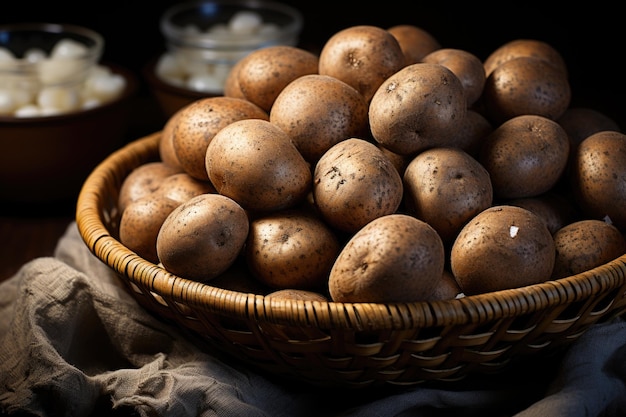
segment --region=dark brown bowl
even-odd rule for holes
[[[126,80],[126,87],[122,95],[113,101],[91,109],[54,116],[20,118],[5,116],[0,118],[0,202],[4,206],[12,206],[29,208],[67,203],[75,200],[84,181],[97,164],[112,152],[124,144],[131,113],[131,100],[135,95],[139,84],[135,75],[127,69],[114,65],[108,65],[113,71],[122,75]]]

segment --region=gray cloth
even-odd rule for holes
[[[533,417],[626,416],[626,323],[619,319],[594,326],[561,355],[499,375],[474,379],[451,386],[420,385],[401,389],[390,387],[360,390],[325,389],[280,380],[272,376],[257,373],[228,358],[200,347],[174,327],[156,318],[137,305],[113,273],[89,252],[73,222],[58,244],[54,257],[38,258],[24,265],[17,274],[0,285],[0,411],[8,415],[67,416],[127,415],[134,416],[228,416],[263,417],[334,416],[339,417],[468,415]]]

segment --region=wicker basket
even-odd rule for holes
[[[345,303],[271,299],[264,296],[227,290],[178,277],[134,254],[116,239],[119,213],[116,208],[118,191],[123,180],[130,171],[141,164],[158,159],[159,131],[129,144],[112,154],[95,169],[85,182],[78,198],[76,220],[81,236],[91,251],[118,274],[139,304],[157,316],[181,326],[198,340],[272,375],[323,386],[355,388],[386,384],[408,385],[436,381],[456,381],[469,374],[499,373],[516,361],[563,350],[594,324],[622,314],[626,306],[626,255],[585,273],[532,286],[443,301],[393,304]]]

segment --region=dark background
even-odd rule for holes
[[[533,38],[546,41],[558,49],[568,64],[573,95],[572,105],[588,105],[606,113],[622,126],[626,126],[626,113],[621,99],[626,92],[622,56],[625,49],[624,22],[618,10],[602,2],[587,2],[584,7],[553,7],[547,2],[540,4],[510,2],[478,5],[478,2],[466,2],[463,6],[444,1],[411,3],[389,0],[377,3],[329,1],[321,0],[314,2],[283,0],[303,11],[305,23],[301,38],[301,47],[316,50],[335,32],[352,25],[369,24],[384,27],[405,23],[419,26],[433,34],[443,46],[468,50],[483,59],[493,50],[507,41],[517,38]],[[159,29],[159,18],[166,9],[177,2],[173,0],[140,1],[126,0],[71,2],[67,0],[54,1],[17,1],[0,14],[0,24],[26,21],[81,24],[100,32],[106,40],[103,60],[127,67],[136,73],[142,83],[140,94],[147,93],[147,88],[140,74],[147,62],[160,54],[164,48],[164,40]],[[132,133],[137,135],[160,127],[162,120],[153,119],[144,122]]]

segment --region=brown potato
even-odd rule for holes
[[[334,231],[319,218],[307,211],[299,210],[286,210],[252,219],[245,249],[245,258],[248,266],[256,278],[269,287],[277,289],[283,289],[322,290],[327,288],[329,272],[340,250],[339,240]]]
[[[430,301],[445,300],[457,298],[464,296],[459,285],[456,281],[453,274],[448,270],[444,269],[443,275],[440,281],[436,287],[433,293],[428,297],[426,301]]]
[[[607,130],[622,131],[616,121],[611,118],[607,115],[595,109],[584,107],[569,107],[557,121],[565,130],[570,140],[570,154],[573,155],[582,141],[592,134],[597,132]]]
[[[405,65],[409,65],[420,62],[424,56],[432,52],[441,48],[440,42],[429,32],[417,26],[408,24],[401,24],[390,27],[387,29],[397,40],[405,57]]]
[[[557,231],[554,235],[556,254],[555,264],[552,277],[556,279],[577,274],[607,263],[626,253],[626,240],[620,231],[614,226],[601,220],[591,219],[585,219],[568,224]]]
[[[446,147],[448,148],[434,148],[421,152],[408,164],[403,177],[405,210],[409,213],[431,225],[439,234],[445,243],[451,243],[465,224],[476,215],[492,205],[493,197],[493,191],[489,173],[477,160],[459,148]]]
[[[159,156],[162,162],[175,168],[183,172],[183,169],[177,156],[174,147],[173,135],[174,127],[177,122],[176,118],[178,117],[180,111],[177,111],[167,120],[162,130],[159,142]]]
[[[297,149],[286,132],[267,120],[257,119],[235,121],[219,131],[210,142],[205,155],[205,165],[210,181],[218,192],[235,200],[247,210],[262,212],[275,211],[294,207],[304,201],[312,186],[312,177],[311,168]]]
[[[457,133],[458,125],[465,118],[467,107],[464,89],[458,77],[443,65],[419,63],[405,67],[385,80],[372,98],[369,109],[369,119],[371,132],[376,141],[396,153],[404,155],[414,154],[427,148],[451,145]]]
[[[297,300],[310,301],[329,302],[328,298],[323,294],[319,292],[307,290],[295,289],[282,289],[271,292],[265,296],[271,298],[285,300]]]
[[[227,125],[235,121],[245,119],[258,119],[269,120],[269,114],[248,100],[219,96],[201,98],[181,109],[176,117],[172,140],[177,158],[185,171],[191,176],[200,180],[209,180],[204,161],[207,147],[217,132]]]
[[[350,138],[331,147],[320,159],[315,167],[313,177],[313,197],[315,205],[325,220],[334,227],[344,232],[355,232],[374,219],[381,216],[394,213],[398,208],[402,200],[403,190],[402,179],[392,162],[376,145],[359,138]]]
[[[229,72],[224,82],[224,90],[223,95],[229,97],[244,99],[246,98],[239,84],[239,70],[243,64],[241,59],[236,62]]]
[[[131,171],[126,177],[120,187],[117,206],[122,213],[130,202],[134,201],[157,190],[161,184],[162,180],[171,175],[182,172],[180,168],[177,168],[161,161],[150,162],[140,165]]]
[[[426,55],[422,58],[421,62],[426,63],[443,65],[449,69],[459,78],[464,89],[468,108],[476,103],[482,94],[486,78],[483,62],[474,54],[465,50],[450,48],[440,48]]]
[[[575,221],[580,218],[581,214],[571,198],[551,191],[545,193],[534,197],[528,197],[509,200],[506,200],[506,204],[521,207],[531,211],[536,214],[545,221],[546,225],[552,234],[566,225]]]
[[[213,193],[217,191],[209,181],[202,181],[191,176],[185,172],[171,175],[163,179],[159,187],[155,192],[159,193],[163,196],[178,202],[182,203],[197,195],[207,193]]]
[[[543,60],[531,57],[519,57],[505,62],[496,67],[487,78],[485,84],[481,100],[488,118],[496,125],[517,116],[530,114],[543,116],[552,120],[558,120],[569,106],[572,96],[572,92],[567,76],[560,70]]]
[[[156,241],[161,226],[167,217],[180,203],[155,192],[144,196],[129,203],[122,213],[119,226],[119,236],[120,242],[143,258],[158,265],[159,261],[156,248]]]
[[[584,213],[593,218],[610,222],[623,232],[626,231],[626,189],[625,185],[626,171],[626,134],[614,131],[602,131],[591,135],[581,142],[574,158],[571,169],[573,192],[579,205]]]
[[[405,66],[405,56],[396,38],[388,31],[379,27],[367,25],[358,25],[346,28],[337,32],[328,39],[322,48],[319,57],[319,74],[331,76],[343,81],[358,90],[365,98],[369,102],[380,85],[390,76]]]
[[[546,192],[553,188],[565,171],[569,156],[569,140],[566,133],[558,123],[545,117],[537,115],[521,115],[508,120],[499,126],[489,135],[485,138],[479,154],[479,160],[490,174],[495,197],[500,198],[517,198],[537,196]]]
[[[461,230],[451,249],[450,260],[451,271],[456,279],[465,295],[471,295],[541,283],[551,278],[555,260],[555,246],[552,235],[541,218],[530,211],[520,207],[504,205],[490,207],[477,215]]]
[[[278,126],[290,136],[298,149],[307,161],[313,164],[333,145],[345,139],[352,137],[363,137],[369,133],[368,112],[368,104],[363,95],[351,86],[336,78],[318,74],[313,74],[300,77],[293,81],[284,88],[276,99],[270,113],[270,122]]]
[[[486,76],[490,75],[494,69],[506,62],[519,57],[530,57],[540,59],[559,70],[567,77],[568,71],[566,63],[560,52],[547,42],[534,39],[514,39],[502,45],[490,53],[484,61],[484,65]]]
[[[428,224],[412,216],[401,214],[390,214],[375,219],[356,232],[344,247],[337,258],[329,275],[329,292],[332,300],[338,302],[410,302],[428,299],[442,279],[445,259],[444,246],[437,232]]]
[[[311,52],[294,46],[280,45],[275,45],[255,50],[241,60],[238,70],[238,81],[240,92],[248,100],[269,113],[276,98],[286,85],[300,76],[318,73],[319,57]]]
[[[249,221],[246,213],[242,207],[233,200],[220,194],[201,194],[177,206],[164,221],[158,234],[156,244],[158,258],[166,270],[180,277],[201,281],[210,280],[225,272],[235,261],[242,250],[248,235]]]
[[[482,146],[484,140],[494,129],[490,121],[481,113],[468,107],[465,117],[461,121],[456,133],[451,141],[451,146],[457,147],[465,151],[475,158],[478,157],[479,151]]]

